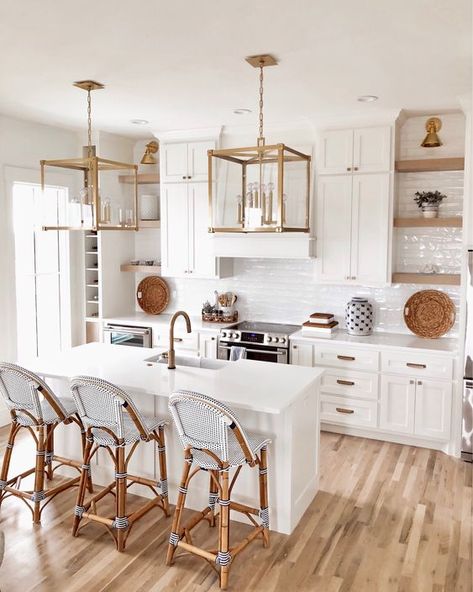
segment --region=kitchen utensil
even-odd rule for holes
[[[148,276],[139,283],[137,290],[137,300],[139,305],[144,312],[156,315],[161,313],[167,306],[169,302],[170,296],[169,288],[166,282],[161,278],[157,276]]]
[[[404,307],[404,320],[408,328],[414,333],[419,336],[429,338],[436,338],[440,337],[449,331],[454,324],[456,313],[455,305],[448,295],[438,290],[422,290],[412,295],[407,301]]]

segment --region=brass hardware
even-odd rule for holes
[[[181,338],[174,338],[174,326],[177,319],[181,316],[185,319],[187,333],[191,333],[192,329],[190,319],[187,313],[183,311],[177,311],[172,317],[170,322],[169,331],[169,339],[168,362],[168,369],[175,369],[175,357],[174,342]]]
[[[351,167],[347,167],[347,171],[351,171]]]
[[[409,382],[410,384],[414,384],[416,382],[414,380],[410,380]]]
[[[93,90],[105,89],[104,85],[98,82],[91,80],[85,80],[83,81],[77,81],[73,83],[73,86],[89,92]]]
[[[261,54],[263,55],[258,55],[246,57],[245,60],[251,65],[256,68],[260,68],[261,66],[266,67],[278,65],[277,61],[272,55],[268,54]]]
[[[353,386],[356,384],[352,381],[350,381],[339,379],[337,379],[337,384],[342,385],[349,386]]]
[[[182,180],[183,178],[184,180],[188,177],[186,176],[182,176]]]
[[[437,132],[442,128],[442,123],[440,119],[436,117],[432,117],[427,120],[425,127],[427,134],[421,144],[421,147],[438,147],[442,145],[442,143],[437,134]]]
[[[183,338],[174,337],[176,338],[172,339],[175,341],[173,342],[183,342]]]
[[[355,361],[355,357],[343,355],[337,355],[337,357],[339,360],[346,361]]]
[[[338,413],[349,414],[353,414],[355,410],[343,408],[337,407],[336,406],[336,410]]]
[[[417,383],[419,386],[423,386],[421,385],[423,384],[422,381],[418,381]]]
[[[153,140],[149,142],[146,146],[145,152],[140,162],[141,164],[152,165],[157,164],[157,159],[153,155],[157,153],[159,149],[159,143]]]
[[[217,339],[215,337],[211,337],[211,340],[214,341]]]
[[[424,369],[426,368],[426,366],[425,364],[413,363],[406,363],[406,366],[411,368]]]
[[[358,167],[354,167],[354,171],[358,171],[359,170]]]
[[[297,345],[293,345],[293,349],[297,349],[298,346]]]

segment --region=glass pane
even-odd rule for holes
[[[133,169],[122,169],[118,170],[103,170],[99,171],[99,187],[100,211],[98,212],[99,224],[115,226],[132,227],[136,225],[135,206],[135,186],[133,180]],[[120,176],[126,177],[125,183],[120,181]]]
[[[283,226],[290,228],[304,228],[309,226],[307,218],[308,217],[307,206],[307,195],[309,188],[308,181],[309,163],[305,160],[292,160],[295,156],[286,151],[286,155],[290,160],[285,159],[284,172],[283,209]]]

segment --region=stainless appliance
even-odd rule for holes
[[[131,326],[123,325],[107,324],[104,328],[103,332],[104,338],[104,342],[117,345],[124,345],[138,347],[151,347],[152,343],[152,329],[149,327]]]
[[[289,336],[301,328],[295,325],[291,325],[244,321],[221,330],[218,339],[218,359],[229,360],[232,346],[244,347],[246,351],[246,358],[252,360],[266,361],[270,362],[287,364],[289,361]]]
[[[468,250],[468,257],[467,284],[467,311],[466,328],[465,357],[464,378],[462,408],[462,436],[461,457],[466,461],[473,462],[473,250]]]

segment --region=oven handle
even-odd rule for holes
[[[287,351],[288,350],[280,350],[282,349],[274,350],[262,350],[264,349],[258,350],[251,349],[244,347],[245,350],[250,353],[258,353],[275,354],[279,356],[281,356],[286,355]],[[219,348],[229,350],[231,349],[231,346],[229,346],[219,345]],[[238,347],[243,347],[245,346],[235,346]]]
[[[146,335],[150,334],[150,329],[136,328],[136,329],[117,327],[119,326],[106,326],[103,330],[108,333],[119,333],[135,335]]]

